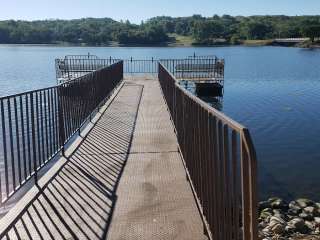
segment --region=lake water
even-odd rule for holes
[[[205,47],[193,48],[120,48],[76,47],[20,46],[0,46],[0,96],[53,85],[56,83],[55,76],[54,59],[69,54],[95,54],[102,58],[111,56],[121,58],[133,57],[138,59],[163,58],[177,58],[189,56],[195,52],[199,55],[210,55],[214,54],[225,59],[226,63],[225,76],[225,90],[221,110],[250,129],[256,147],[259,164],[259,185],[262,198],[275,195],[289,199],[297,197],[308,197],[316,200],[320,200],[320,72],[320,50],[308,50],[296,48],[266,47],[229,47],[209,48]]]

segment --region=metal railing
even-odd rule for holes
[[[76,55],[72,57],[66,57],[62,59],[55,59],[56,76],[58,84],[60,84],[64,82],[84,75],[88,73],[107,66],[119,61],[124,61],[124,68],[123,70],[125,74],[158,74],[158,61],[152,58],[143,60],[130,58],[131,59],[116,59],[111,57],[106,59],[93,58],[91,54],[89,59],[87,55]]]
[[[229,118],[222,113],[216,110],[186,90],[177,83],[177,79],[163,64],[159,64],[159,79],[163,94],[168,106],[176,132],[180,148],[188,175],[191,182],[207,226],[210,231],[211,239],[224,240],[235,240],[239,239],[248,240],[257,240],[257,162],[254,147],[248,129]]]
[[[199,56],[193,55],[195,56],[190,56],[184,59],[170,59],[160,60],[175,76],[178,80],[193,80],[201,83],[201,81],[218,83],[223,85],[224,75],[224,60],[220,59],[213,55]],[[101,59],[93,55],[69,55],[62,59],[56,59],[56,74],[58,83],[62,83],[68,80],[70,80],[114,63],[121,60],[110,57],[106,59]],[[156,75],[158,72],[158,62],[160,61],[153,58],[149,59],[136,59],[132,58],[122,60],[124,63],[124,74],[151,74]]]
[[[129,74],[142,74],[146,73],[151,74],[157,74],[158,72],[158,60],[153,59],[155,58],[147,59],[142,59],[144,60],[138,59],[133,59],[132,57],[129,59],[122,60],[124,61],[124,73]]]
[[[67,55],[66,54],[65,59],[99,59],[99,57],[95,55],[93,55],[89,53],[85,55]]]
[[[1,168],[0,177],[0,204],[5,202],[25,184],[30,179],[34,176],[35,182],[37,182],[37,174],[40,169],[60,152],[64,153],[64,145],[87,121],[91,116],[92,112],[104,102],[123,78],[123,62],[121,61],[109,66],[54,87],[46,88],[0,98],[0,164]]]
[[[191,57],[184,59],[164,59],[159,61],[174,75],[176,79],[181,80],[194,80],[199,81],[203,80],[223,84],[224,76],[224,60],[220,59],[216,57],[204,56],[199,56],[195,57]]]
[[[63,83],[63,82],[77,78],[87,74],[88,73],[92,72],[120,61],[120,60],[109,58],[109,59],[87,58],[81,58],[78,56],[79,58],[69,58],[65,57],[64,59],[57,59],[55,60],[56,72],[56,76],[58,84]]]

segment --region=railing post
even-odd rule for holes
[[[61,91],[63,87],[63,85],[62,85],[57,88],[58,94],[58,112],[59,130],[59,145],[61,146],[62,156],[65,157],[65,149],[64,145],[65,141],[64,118],[63,108],[62,99],[62,95]]]
[[[34,178],[36,186],[38,184],[37,167],[36,150],[36,142],[35,137],[36,139],[35,132],[35,120],[34,109],[33,92],[30,93],[30,98],[31,116],[31,124],[32,142],[33,164],[34,174]]]

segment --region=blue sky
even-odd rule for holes
[[[116,20],[127,19],[132,22],[139,23],[144,20],[154,16],[160,16],[164,15],[175,16],[189,16],[195,14],[201,14],[204,16],[211,16],[215,14],[246,15],[284,14],[287,15],[313,15],[320,14],[320,0],[71,0],[0,0],[0,19],[27,19],[27,20],[60,18],[58,19],[69,19],[87,17],[110,17]]]

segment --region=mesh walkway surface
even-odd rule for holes
[[[156,79],[144,76],[139,78],[127,79],[117,95],[96,124],[64,165],[58,169],[45,186],[31,201],[22,200],[10,211],[21,211],[20,216],[3,239],[138,239],[188,239],[197,240],[207,239],[203,232],[203,226],[190,186],[186,179],[186,174],[178,150],[177,142],[165,103],[162,97],[159,83]],[[9,212],[0,222],[11,221]]]

